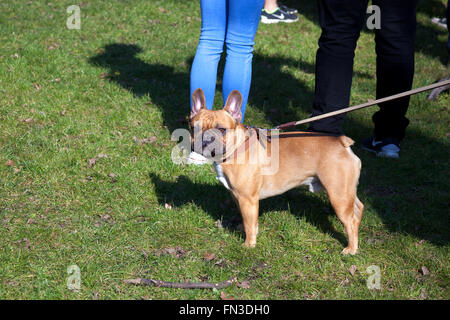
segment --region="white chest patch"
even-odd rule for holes
[[[214,168],[216,172],[216,179],[218,179],[226,188],[226,189],[230,190],[230,188],[228,182],[223,173],[221,165],[214,162],[213,165]]]

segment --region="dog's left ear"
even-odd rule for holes
[[[237,90],[233,90],[229,95],[226,102],[224,109],[226,111],[239,123],[241,122],[242,117],[241,108],[243,100],[241,93]]]
[[[205,108],[206,110],[205,102],[205,98],[203,90],[200,88],[199,88],[195,90],[192,95],[192,106],[190,116],[191,118],[195,116],[200,110]]]

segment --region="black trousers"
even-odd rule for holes
[[[450,63],[450,0],[447,3],[446,15],[447,23],[447,29],[449,33],[448,41],[447,44],[447,48],[449,56],[449,59],[448,63]]]
[[[316,56],[316,71],[315,94],[313,106],[313,116],[345,108],[349,105],[353,68],[354,54],[358,38],[367,18],[366,11],[369,0],[318,0],[320,24],[322,31]],[[376,89],[376,97],[380,98],[412,89],[414,70],[414,46],[416,23],[416,14],[417,0],[373,0],[372,4],[380,7],[381,19],[380,29],[375,29],[376,52],[377,56],[376,65],[377,84]],[[373,115],[374,128],[374,136],[379,140],[388,137],[394,137],[400,140],[404,138],[406,128],[410,121],[405,117],[409,103],[409,97],[378,105],[381,109]],[[346,115],[341,115],[313,122],[310,126],[310,130],[338,134],[342,134],[342,124]]]

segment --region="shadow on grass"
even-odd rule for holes
[[[108,75],[105,78],[120,85],[134,94],[139,97],[148,95],[152,102],[159,107],[162,113],[164,124],[171,132],[179,127],[182,118],[185,118],[188,113],[189,103],[189,78],[188,74],[184,72],[180,73],[175,71],[173,67],[160,64],[149,64],[135,56],[142,52],[142,48],[136,45],[132,44],[113,43],[105,46],[103,52],[89,59],[89,62],[97,66],[105,67],[109,69]]]
[[[215,185],[194,183],[187,176],[180,176],[176,182],[172,182],[163,180],[157,175],[150,173],[150,178],[155,187],[155,191],[159,201],[163,205],[169,203],[176,207],[180,207],[193,202],[212,217],[215,221],[221,220],[224,228],[230,231],[236,231],[236,227],[242,220],[237,206],[233,201],[229,201],[233,198],[228,191],[220,184]],[[292,190],[282,195],[260,201],[260,208],[259,213],[261,217],[265,212],[276,211],[285,211],[289,210],[296,216],[300,218],[304,217],[308,223],[318,228],[321,232],[330,234],[344,246],[348,245],[345,234],[335,230],[330,221],[330,215],[335,214],[330,204],[324,205],[322,201],[316,197],[308,195],[306,190]]]

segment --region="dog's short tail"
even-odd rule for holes
[[[345,148],[347,148],[353,145],[354,143],[354,141],[350,138],[346,136],[343,135],[339,137],[339,139],[342,144]]]

